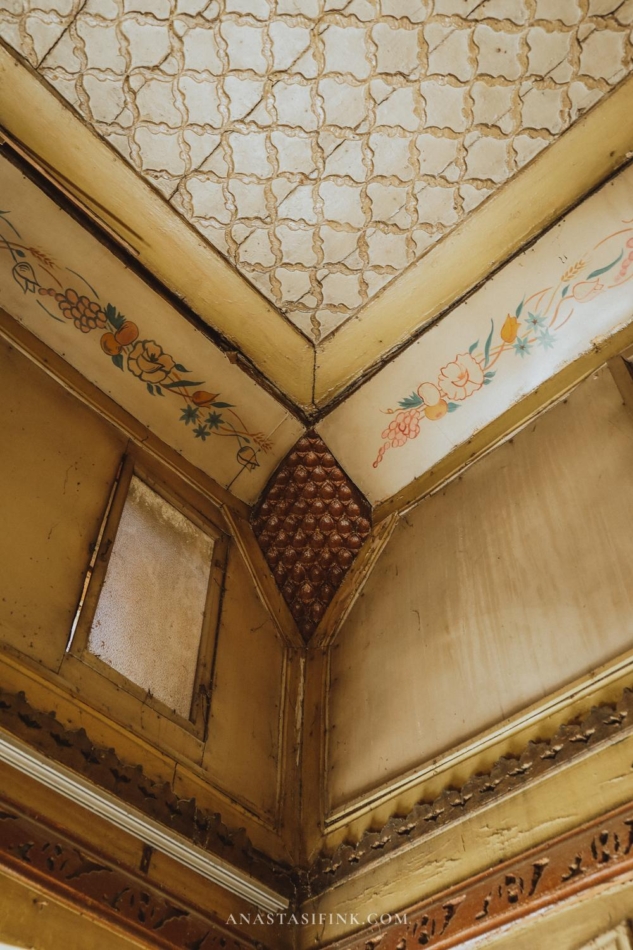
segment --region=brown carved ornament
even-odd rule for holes
[[[323,441],[314,431],[310,431],[298,441],[271,479],[251,519],[254,532],[279,588],[305,640],[311,637],[371,529],[371,507],[340,466]]]

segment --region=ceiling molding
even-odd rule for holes
[[[7,133],[38,158],[52,179],[94,218],[165,285],[233,346],[239,350],[297,406],[307,410],[323,410],[464,296],[521,248],[606,179],[633,152],[633,77],[629,77],[472,214],[374,300],[315,349],[309,341],[183,219],[34,72],[5,47],[0,47],[0,114]]]
[[[633,79],[632,75],[542,152],[510,181],[496,192],[353,318],[332,334],[318,347],[315,380],[315,404],[323,409],[377,364],[390,356],[487,278],[526,244],[554,223],[613,173],[633,153]]]
[[[9,135],[36,157],[54,180],[84,208],[94,220],[104,223],[108,234],[117,236],[125,251],[132,249],[139,261],[207,323],[252,360],[262,373],[300,407],[311,404],[314,349],[307,339],[185,221],[108,144],[101,140],[39,76],[15,57],[6,47],[0,44],[0,122]]]

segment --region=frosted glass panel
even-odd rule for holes
[[[189,716],[213,551],[213,540],[180,512],[136,477],[132,477],[88,641],[89,651],[183,716]]]

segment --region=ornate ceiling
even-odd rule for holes
[[[312,429],[381,517],[435,486],[573,384],[622,339],[630,320],[630,168],[589,197],[633,155],[633,0],[355,0],[339,6],[332,0],[125,0],[0,0],[0,131],[12,159],[2,165],[4,262],[24,268],[2,288],[1,304],[42,341],[197,467],[252,505],[296,441]],[[135,371],[140,343],[161,349],[158,387]],[[70,293],[96,307],[96,326],[64,320],[72,310]],[[26,259],[13,259],[12,224],[24,236]],[[140,337],[129,340],[118,319],[130,321]],[[53,187],[46,197],[29,178]]]
[[[313,343],[318,343],[347,321],[553,141],[625,76],[632,63],[633,4],[616,0],[414,0],[214,0],[11,0],[1,4],[0,33],[112,147]]]

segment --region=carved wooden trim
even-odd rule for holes
[[[448,788],[432,801],[421,801],[404,817],[393,815],[380,830],[365,832],[356,843],[341,843],[331,854],[323,852],[313,863],[305,875],[303,887],[307,894],[315,895],[369,864],[454,821],[508,795],[545,774],[571,761],[581,753],[633,728],[633,690],[626,688],[618,704],[606,704],[593,708],[586,716],[562,725],[551,739],[531,741],[520,756],[502,756],[488,773],[474,775],[460,788]]]
[[[262,945],[230,931],[150,887],[143,879],[110,864],[101,856],[84,848],[58,832],[22,814],[12,805],[0,803],[0,866],[57,897],[78,907],[102,922],[107,922],[125,933],[150,939],[152,945],[169,950],[251,950]]]
[[[301,437],[270,480],[251,519],[254,532],[278,586],[306,642],[312,636],[371,529],[371,506],[341,468],[323,441],[314,430]]]
[[[400,912],[400,920],[384,927],[377,925],[327,946],[337,950],[417,950],[422,947],[444,950],[491,931],[534,912],[565,900],[577,893],[633,871],[633,803],[624,806],[479,875],[428,900]]]
[[[83,776],[204,849],[219,856],[285,896],[291,898],[295,891],[291,869],[275,862],[254,848],[244,829],[229,829],[223,822],[219,813],[202,810],[194,799],[179,798],[169,783],[160,784],[148,778],[140,765],[130,765],[122,761],[113,749],[96,746],[83,729],[71,730],[58,721],[54,712],[42,713],[31,706],[23,692],[13,694],[0,687],[0,725],[41,752]]]

